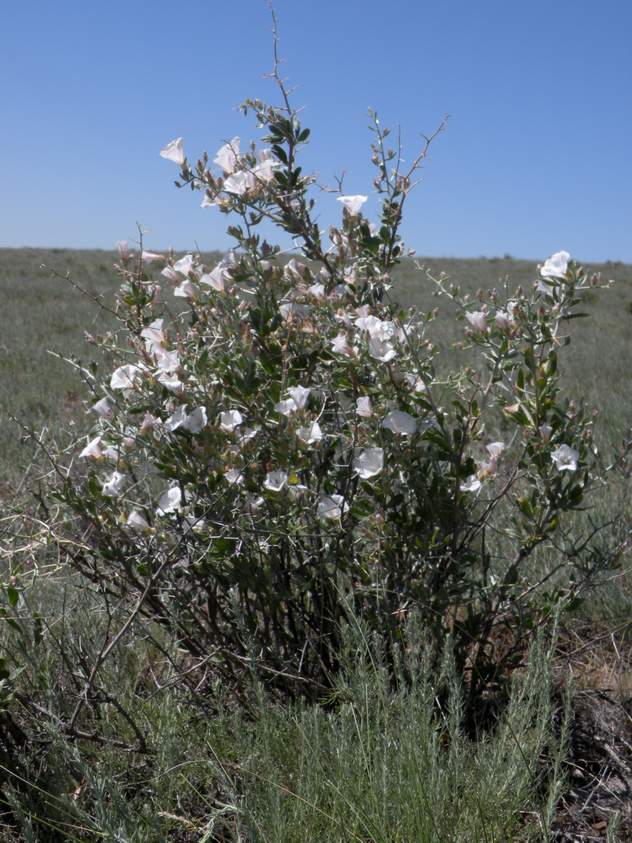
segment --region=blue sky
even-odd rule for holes
[[[406,156],[414,155],[421,133],[430,133],[446,113],[450,115],[448,130],[435,142],[420,184],[410,201],[404,232],[407,242],[424,255],[448,256],[511,255],[540,259],[563,247],[584,261],[632,259],[632,4],[627,0],[530,0],[440,0],[276,0],[285,73],[296,89],[293,97],[313,135],[304,163],[330,185],[343,169],[347,193],[371,193],[367,107],[374,106],[389,127],[401,126]],[[3,7],[0,61],[0,99],[3,130],[0,134],[0,246],[112,247],[117,239],[135,239],[137,220],[146,228],[149,248],[227,248],[226,218],[213,209],[199,209],[199,195],[173,187],[178,168],[159,157],[160,147],[181,134],[191,161],[238,133],[244,141],[259,136],[254,121],[242,117],[235,107],[249,95],[275,100],[275,87],[261,75],[271,68],[270,16],[264,0],[172,0],[88,2],[23,0]],[[331,196],[324,195],[321,221],[332,221],[339,210]],[[369,216],[378,210],[374,194],[365,208]]]

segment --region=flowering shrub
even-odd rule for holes
[[[457,666],[474,701],[499,682],[519,656],[524,635],[558,606],[573,600],[592,569],[601,564],[573,515],[584,509],[589,491],[601,482],[592,437],[592,418],[562,396],[557,354],[570,341],[563,331],[591,278],[562,251],[545,261],[533,290],[482,294],[474,304],[444,279],[436,279],[438,294],[451,299],[459,310],[470,365],[439,378],[429,331],[436,314],[400,308],[390,297],[392,269],[406,256],[399,230],[405,203],[432,138],[409,167],[387,145],[388,131],[372,113],[374,184],[381,210],[375,226],[364,215],[366,195],[339,195],[341,222],[324,232],[315,218],[314,177],[304,174],[297,160],[309,137],[278,78],[284,104],[280,109],[254,100],[243,104],[264,129],[262,144],[243,148],[238,137],[221,146],[211,164],[205,154],[192,166],[178,137],[159,153],[180,168],[179,184],[201,192],[202,204],[230,217],[234,249],[212,267],[198,255],[162,254],[119,244],[121,287],[117,310],[125,334],[100,343],[116,362],[107,379],[93,378],[95,428],[78,456],[85,471],[74,466],[58,493],[68,517],[59,541],[71,565],[109,591],[134,597],[134,609],[167,627],[191,655],[213,659],[218,672],[237,681],[246,668],[287,692],[321,694],[336,673],[345,620],[353,613],[386,638],[393,658],[411,612],[422,619],[429,649],[438,657],[447,635],[452,638]],[[259,233],[265,220],[291,236],[297,248],[289,261]],[[553,547],[556,571],[530,562]],[[81,529],[81,542],[64,540]]]

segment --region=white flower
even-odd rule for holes
[[[242,424],[243,418],[240,412],[236,410],[231,410],[220,413],[220,428],[225,432],[231,432],[235,430],[235,428]]]
[[[374,336],[370,336],[368,346],[369,353],[373,358],[385,363],[391,361],[396,355],[395,348],[388,342]]]
[[[275,172],[281,166],[281,162],[271,157],[260,160],[254,168],[253,173],[256,179],[265,183],[266,184],[270,183],[274,178]],[[261,155],[265,152],[272,152],[269,150],[262,150]]]
[[[344,500],[343,496],[334,493],[333,495],[324,497],[319,501],[317,509],[317,514],[319,518],[334,520],[340,518],[348,510],[348,505]]]
[[[183,424],[183,428],[193,434],[199,433],[207,424],[207,416],[205,407],[198,407],[188,415]]]
[[[346,334],[341,332],[331,341],[331,345],[332,349],[335,353],[344,355],[345,356],[351,356],[352,351],[348,343]]]
[[[510,332],[515,326],[515,322],[509,312],[502,310],[496,313],[494,318],[496,323],[500,329],[506,332]]]
[[[348,195],[338,197],[337,199],[346,209],[351,216],[357,215],[363,204],[367,201],[368,197],[363,195]]]
[[[318,422],[313,422],[311,425],[298,428],[296,432],[299,439],[306,444],[314,444],[322,440],[323,434]]]
[[[223,292],[225,288],[225,281],[230,277],[227,271],[227,268],[222,260],[210,273],[204,274],[200,277],[200,282],[211,287],[217,291]]]
[[[283,400],[279,402],[275,405],[275,410],[284,416],[288,417],[297,410],[297,405],[293,398],[289,398]]]
[[[185,157],[183,145],[183,138],[179,137],[166,145],[160,152],[160,156],[181,166],[185,162]]]
[[[162,384],[166,389],[178,395],[182,395],[184,392],[184,385],[177,375],[165,370],[159,370],[159,372],[156,376],[156,380]]]
[[[146,350],[151,354],[155,354],[157,350],[162,350],[166,341],[166,336],[163,329],[164,319],[156,319],[141,331],[140,335],[145,341]]]
[[[486,331],[487,328],[486,315],[485,311],[472,311],[465,314],[466,318],[473,328],[481,332]]]
[[[388,413],[382,422],[382,427],[391,430],[394,434],[398,434],[406,436],[414,434],[417,430],[418,423],[416,419],[406,412],[396,410]]]
[[[192,254],[188,254],[183,257],[174,263],[173,267],[176,271],[180,273],[186,277],[191,272],[194,270],[194,266],[195,260]]]
[[[361,479],[368,479],[380,473],[383,468],[383,462],[384,456],[382,448],[367,448],[360,453],[353,461],[352,467]]]
[[[110,380],[110,387],[113,389],[132,389],[139,378],[141,374],[141,369],[137,366],[133,364],[127,364],[116,369],[113,373]]]
[[[542,439],[545,443],[549,443],[553,429],[549,424],[543,424],[539,426],[538,430]]]
[[[109,419],[113,417],[114,407],[106,396],[95,403],[90,409],[98,415],[103,418]]]
[[[174,289],[174,297],[178,297],[191,299],[195,298],[196,291],[195,287],[189,279],[185,279],[181,284]]]
[[[181,427],[186,419],[186,409],[185,405],[180,405],[177,409],[165,422],[164,426],[167,431],[172,432]]]
[[[323,300],[325,297],[325,288],[323,284],[320,283],[316,283],[311,285],[307,288],[307,292],[312,296],[318,300]]]
[[[165,257],[161,254],[148,251],[143,251],[141,256],[143,263],[165,262]]]
[[[493,442],[487,445],[486,448],[492,460],[497,460],[505,447],[503,442],[497,441],[499,442]]]
[[[287,484],[288,476],[287,472],[280,470],[275,470],[277,471],[268,472],[264,482],[264,487],[268,490],[274,492],[280,492],[284,487]]]
[[[566,251],[561,251],[554,254],[549,258],[545,262],[540,269],[541,276],[547,278],[565,278],[567,273],[568,265],[571,255]]]
[[[564,443],[555,450],[551,454],[551,458],[560,472],[565,470],[572,471],[576,471],[578,466],[579,452]]]
[[[356,414],[362,417],[371,417],[373,412],[371,402],[369,397],[359,397],[356,402]]]
[[[176,270],[170,266],[166,266],[160,273],[161,277],[163,277],[167,280],[173,283],[178,284],[182,281],[182,275]]]
[[[287,391],[293,400],[298,410],[301,410],[305,408],[307,400],[312,389],[300,386],[288,388]]]
[[[172,432],[180,428],[195,434],[199,433],[207,424],[206,408],[202,407],[196,408],[191,414],[187,414],[185,405],[181,405],[165,422],[164,426],[167,431]]]
[[[244,195],[256,188],[256,179],[252,173],[245,171],[239,171],[234,173],[224,180],[223,187],[224,191],[240,196]]]
[[[230,142],[223,145],[218,151],[214,159],[214,163],[221,167],[224,172],[230,174],[234,172],[240,148],[240,139],[237,135]]]
[[[110,497],[115,497],[121,494],[126,483],[127,479],[126,475],[117,471],[114,471],[110,478],[102,485],[102,495]]]
[[[104,451],[101,445],[102,440],[101,436],[97,436],[89,442],[79,455],[80,458],[89,459],[101,459],[104,455]]]
[[[179,485],[172,485],[160,497],[157,510],[157,515],[164,515],[180,511],[182,508],[182,493]]]
[[[476,475],[471,475],[462,482],[459,487],[461,492],[475,492],[480,489],[482,484]]]
[[[130,513],[126,523],[126,526],[131,529],[141,531],[148,531],[152,529],[145,517],[141,512],[135,510]]]
[[[244,475],[239,469],[233,468],[225,471],[224,476],[229,485],[242,485],[244,481]]]

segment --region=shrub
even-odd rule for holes
[[[438,667],[446,638],[450,638],[470,709],[502,684],[522,654],[526,637],[544,618],[575,601],[592,573],[610,563],[617,548],[598,551],[590,539],[604,527],[583,519],[590,492],[605,482],[592,440],[592,416],[563,397],[557,354],[571,341],[564,331],[584,291],[596,282],[563,251],[546,260],[534,289],[483,293],[472,303],[444,278],[434,279],[438,293],[457,304],[469,364],[439,379],[429,329],[437,314],[402,309],[391,301],[391,271],[407,254],[399,232],[406,201],[434,134],[407,168],[399,151],[387,148],[389,132],[371,112],[373,185],[381,204],[378,223],[373,226],[362,213],[367,196],[340,194],[342,221],[324,233],[315,215],[314,176],[304,174],[298,160],[309,135],[275,71],[282,102],[279,108],[248,99],[242,107],[264,130],[262,143],[242,151],[238,137],[220,147],[211,167],[206,153],[191,166],[179,138],[160,152],[180,167],[180,185],[202,192],[202,203],[230,217],[235,248],[212,268],[194,253],[180,257],[119,245],[121,289],[116,308],[122,331],[97,342],[115,366],[108,378],[83,370],[95,401],[96,423],[79,459],[57,458],[56,485],[47,493],[60,507],[46,524],[46,539],[70,566],[107,593],[129,601],[129,623],[140,614],[165,627],[189,655],[212,663],[215,673],[238,689],[246,671],[287,695],[326,696],[338,669],[344,625],[353,614],[384,637],[394,665],[409,615],[420,616],[433,670]],[[260,233],[273,225],[291,237],[296,249],[289,260]],[[125,624],[105,642],[93,675],[125,632]]]

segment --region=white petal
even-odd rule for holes
[[[334,520],[339,519],[348,508],[348,504],[344,500],[343,496],[336,494],[324,497],[318,502],[317,513],[318,517],[325,519]]]
[[[293,398],[289,398],[283,400],[279,402],[275,405],[275,410],[284,416],[288,417],[298,409],[296,403]]]
[[[166,145],[160,152],[160,156],[181,166],[185,160],[185,156],[183,146],[183,138],[179,137]]]
[[[226,432],[231,432],[238,426],[242,424],[243,418],[240,412],[236,410],[231,410],[220,413],[220,428]]]
[[[384,456],[382,448],[369,448],[362,451],[353,461],[353,470],[363,479],[368,479],[380,473],[383,468],[383,458]]]
[[[351,216],[355,216],[360,210],[363,204],[367,201],[368,197],[363,195],[349,195],[336,198],[347,210]]]
[[[110,387],[113,389],[131,389],[139,379],[141,374],[141,369],[137,366],[133,364],[127,364],[116,369],[113,373],[110,380]]]
[[[323,434],[318,422],[313,422],[311,425],[297,428],[296,433],[299,439],[306,444],[313,444],[322,440]]]
[[[207,424],[207,416],[205,407],[198,407],[190,414],[187,417],[183,424],[184,429],[193,434],[196,434],[202,431]]]
[[[240,138],[236,136],[230,142],[223,145],[218,151],[214,159],[214,163],[221,167],[224,172],[229,174],[234,172],[240,147]]]
[[[125,474],[115,471],[107,481],[103,483],[102,492],[104,496],[115,497],[121,494],[126,483],[127,478]]]
[[[267,473],[264,483],[264,487],[270,491],[275,492],[280,492],[284,487],[287,484],[288,476],[286,472],[281,470],[272,471]]]
[[[356,402],[356,414],[362,417],[371,417],[373,412],[371,402],[369,397],[359,397]]]
[[[173,513],[181,510],[182,493],[180,487],[177,485],[173,485],[163,493],[159,500],[157,512],[158,515],[163,515]]]
[[[302,410],[306,405],[307,400],[312,389],[300,386],[288,388],[288,392],[295,404],[298,410]]]
[[[382,423],[382,427],[391,430],[394,434],[407,435],[412,435],[417,431],[418,423],[416,419],[406,412],[396,410],[388,413]]]
[[[471,475],[462,482],[459,487],[462,492],[474,492],[478,491],[481,487],[482,483],[475,475]]]
[[[101,436],[97,436],[89,442],[79,455],[80,458],[90,459],[98,459],[105,455],[101,444],[102,439]]]
[[[134,510],[130,514],[127,520],[126,525],[128,528],[140,531],[146,531],[152,529],[145,517],[141,512]]]
[[[540,270],[540,276],[552,278],[564,278],[567,272],[570,255],[567,251],[561,251],[554,254],[546,260]]]

